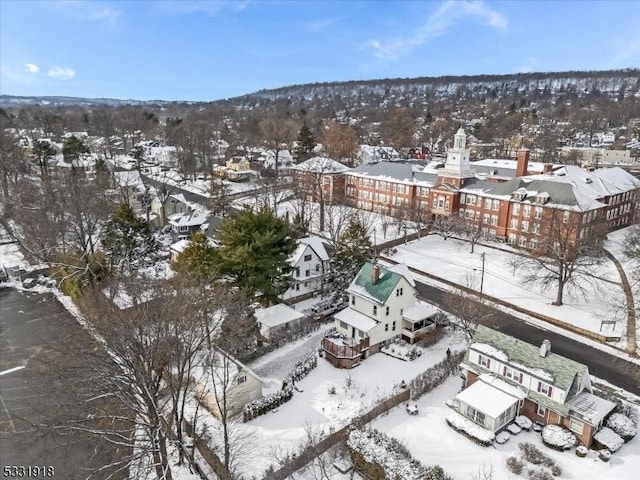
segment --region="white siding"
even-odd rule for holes
[[[503,362],[482,353],[480,353],[474,350],[470,350],[469,356],[469,360],[474,363],[480,365],[480,357],[489,358],[490,361],[488,369],[492,372],[498,374],[498,376],[504,378],[504,367],[512,368],[514,370],[522,374],[522,381],[519,381],[519,375],[517,380],[525,390],[530,390],[538,393],[538,382],[541,382],[552,387],[551,395],[549,398],[559,403],[564,403],[566,396],[566,392],[550,382],[532,375],[518,366],[512,366],[508,363]]]

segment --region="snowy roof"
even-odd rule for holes
[[[292,166],[292,170],[296,170],[300,171],[325,174],[338,173],[342,173],[347,171],[350,169],[341,163],[326,157],[313,157],[299,164]]]
[[[403,318],[410,322],[414,323],[430,317],[437,313],[439,309],[433,305],[425,303],[419,302],[415,306],[408,309],[403,313]]]
[[[169,224],[180,227],[181,226],[199,226],[205,223],[208,217],[208,213],[198,210],[194,210],[194,211],[175,214],[169,217]]]
[[[264,326],[273,327],[286,324],[288,323],[305,317],[305,315],[284,304],[277,304],[270,307],[262,309],[256,309],[255,314],[256,320]]]
[[[483,374],[478,377],[479,380],[500,390],[510,395],[519,399],[525,399],[526,395],[525,391],[518,385],[513,385],[503,380],[494,374]]]
[[[389,271],[397,273],[404,277],[412,287],[416,286],[414,279],[407,265],[403,263],[399,263],[387,268]]]
[[[586,211],[604,207],[603,199],[608,196],[623,193],[636,188],[640,188],[640,181],[620,167],[604,168],[590,172],[576,166],[564,166],[551,174],[533,175],[515,178],[507,182],[496,184],[487,193],[500,196],[507,196],[517,191],[525,190],[530,198],[524,200],[532,200],[534,193],[546,195],[550,203],[573,210]]]
[[[212,365],[206,370],[211,374],[212,380],[216,383],[216,387],[220,392],[224,389],[228,390],[238,385],[235,381],[241,373],[250,375],[258,380],[262,383],[264,381],[259,376],[248,367],[231,355],[224,351],[216,348],[214,353],[211,357]]]
[[[289,262],[291,266],[296,266],[308,248],[314,251],[321,261],[328,261],[329,258],[323,243],[319,237],[306,237],[299,240],[299,244],[293,254],[289,258]]]
[[[568,392],[572,384],[577,379],[579,384],[584,375],[588,375],[588,368],[584,365],[575,361],[551,352],[545,357],[539,357],[539,347],[486,327],[479,325],[474,333],[470,349],[479,351],[511,365],[536,377],[552,383],[556,387]],[[468,351],[464,363],[468,363]],[[491,347],[494,352],[488,351],[486,347]]]
[[[367,316],[348,307],[335,315],[335,319],[343,322],[363,332],[367,332],[374,328],[378,323],[378,322]]]
[[[481,381],[477,381],[469,387],[460,392],[455,398],[459,401],[468,405],[494,419],[498,417],[504,412],[511,408],[519,399],[493,386]]]
[[[140,173],[136,170],[132,170],[130,171],[118,171],[113,173],[115,181],[119,186],[124,187],[134,187],[140,185],[144,185]]]
[[[474,169],[476,173],[489,173],[493,170],[497,170],[499,175],[504,175],[513,178],[517,167],[517,160],[505,159],[484,159],[470,162],[470,166]],[[543,173],[545,166],[550,167],[553,171],[564,166],[561,164],[547,164],[540,162],[529,161],[527,167],[527,171],[534,174]]]
[[[610,401],[594,395],[588,392],[584,391],[577,395],[572,403],[569,411],[570,415],[575,416],[594,426],[598,425],[616,406],[616,404]]]
[[[348,175],[352,175],[368,177],[374,177],[379,180],[383,180],[398,182],[413,183],[413,164],[402,162],[381,162],[379,163],[362,165],[350,171]]]

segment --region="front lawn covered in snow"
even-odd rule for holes
[[[324,436],[350,423],[353,418],[368,411],[383,399],[402,390],[400,386],[403,380],[408,385],[413,378],[445,358],[447,347],[454,351],[462,347],[459,336],[453,335],[444,338],[424,351],[415,361],[407,362],[379,353],[368,358],[353,370],[336,369],[325,358],[319,358],[317,366],[295,384],[302,391],[295,390],[292,399],[270,412],[242,424],[242,415],[233,426],[235,436],[242,439],[248,446],[242,449],[236,461],[239,472],[247,478],[261,478],[267,468],[278,460],[299,450],[311,428],[316,435]],[[268,354],[265,359],[257,359],[251,366],[265,381],[264,395],[281,389],[283,379],[294,364],[312,350],[317,350],[320,341],[316,334],[310,334],[309,341],[303,339]],[[213,439],[212,444],[219,445],[220,425],[216,419],[202,411],[198,422]],[[406,417],[416,418],[407,414],[403,406],[402,411]],[[335,393],[329,393],[333,386]],[[425,465],[434,463],[427,461]]]
[[[586,295],[582,295],[569,289],[565,290],[564,305],[559,307],[552,305],[555,298],[555,287],[545,290],[538,286],[524,281],[522,275],[515,271],[510,263],[516,254],[476,244],[474,254],[470,253],[471,245],[467,242],[451,238],[445,241],[442,237],[434,234],[396,247],[397,251],[391,258],[395,261],[405,263],[417,269],[463,285],[471,279],[474,289],[479,290],[482,267],[482,259],[481,254],[485,253],[485,264],[483,288],[484,293],[518,306],[576,326],[583,329],[612,336],[621,336],[626,327],[626,315],[623,310],[612,308],[612,305],[624,305],[624,296],[620,283],[620,277],[613,263],[608,259],[592,273],[603,279],[584,284]],[[601,332],[601,320],[604,318],[617,321],[615,328],[607,327]],[[501,248],[514,250],[508,245],[495,244]]]
[[[461,379],[452,376],[445,383],[417,401],[419,415],[409,416],[402,406],[394,408],[388,415],[379,417],[371,423],[371,427],[392,436],[406,447],[414,458],[426,465],[436,463],[455,479],[469,479],[483,468],[493,467],[493,480],[527,478],[526,467],[523,471],[524,476],[517,475],[508,470],[506,461],[510,457],[522,455],[517,444],[526,443],[534,445],[557,465],[562,473],[558,478],[577,479],[602,479],[631,480],[637,477],[637,465],[640,465],[640,444],[633,441],[625,445],[606,463],[599,459],[597,452],[589,451],[585,458],[577,457],[573,450],[561,453],[548,448],[543,445],[540,433],[523,431],[516,437],[502,445],[494,443],[492,447],[485,448],[462,436],[447,425],[445,419],[452,410],[444,404],[459,392],[461,385]]]

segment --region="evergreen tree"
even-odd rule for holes
[[[337,242],[334,255],[332,259],[333,290],[335,296],[342,296],[365,262],[370,261],[373,256],[373,247],[370,239],[365,227],[358,219],[353,219],[349,224]]]
[[[293,231],[287,223],[266,210],[256,213],[249,210],[244,210],[223,221],[218,230],[218,234],[221,245],[219,253],[221,275],[228,277],[235,286],[245,289],[248,295],[261,294],[267,302],[277,302],[277,297],[287,289],[289,282],[289,273],[291,268],[287,260],[296,248]]]
[[[297,152],[300,159],[304,159],[311,153],[312,153],[316,145],[315,139],[311,131],[305,121],[300,129],[298,136],[297,142],[298,142],[297,148]]]
[[[106,223],[103,235],[102,242],[113,267],[127,270],[135,267],[137,263],[155,251],[155,241],[151,235],[148,223],[136,214],[128,203],[121,203],[117,210],[113,213]]]
[[[209,283],[217,277],[217,268],[218,260],[217,249],[212,244],[204,232],[196,232],[190,237],[188,245],[177,258],[174,267],[179,274],[202,283]]]
[[[81,154],[85,154],[90,152],[89,148],[84,144],[82,140],[74,136],[70,136],[65,142],[63,146],[62,151],[66,163],[72,163],[78,160]]]

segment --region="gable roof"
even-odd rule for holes
[[[324,157],[313,157],[299,164],[292,166],[291,169],[305,172],[325,174],[343,173],[349,170],[347,166],[330,158]]]
[[[401,267],[398,271],[379,265],[380,271],[379,277],[376,283],[372,283],[372,276],[374,265],[370,262],[366,262],[355,277],[348,289],[348,292],[363,296],[380,304],[385,304],[402,278],[405,278],[413,287],[415,284],[408,270],[404,271]]]
[[[204,224],[209,216],[208,212],[204,212],[199,210],[192,210],[194,211],[175,214],[169,217],[169,224],[179,227],[184,226],[199,226]]]
[[[547,396],[532,390],[527,391],[527,396],[533,401],[564,415],[569,413],[571,402],[577,392],[577,388],[582,382],[585,376],[589,375],[587,366],[575,361],[551,352],[545,357],[539,357],[539,347],[522,341],[510,336],[480,325],[474,333],[471,344],[464,358],[463,363],[469,366],[469,351],[475,350],[528,374],[568,393],[563,403],[559,403]],[[473,369],[483,373],[494,373],[479,365],[473,363]],[[503,380],[511,382],[508,378]]]
[[[548,353],[546,357],[540,357],[539,352],[539,347],[520,340],[492,329],[479,325],[473,336],[470,348],[486,353],[500,361],[507,363],[535,377],[542,379],[563,390],[568,391],[577,375],[581,377],[588,373],[588,367],[585,365],[552,352]],[[492,354],[483,349],[483,344],[493,347],[496,351]]]
[[[306,237],[301,239],[300,239],[297,247],[293,254],[289,258],[289,264],[294,267],[300,260],[309,247],[319,257],[321,261],[328,261],[329,258],[323,243],[319,237]]]

